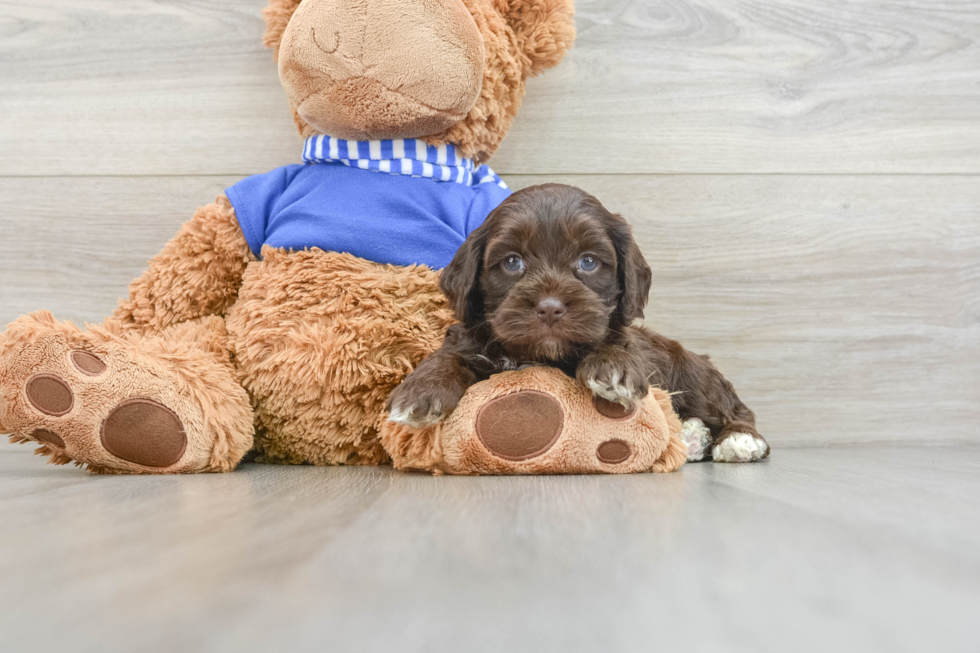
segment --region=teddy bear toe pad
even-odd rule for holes
[[[623,420],[630,418],[636,411],[636,407],[627,407],[622,405],[597,396],[593,396],[593,404],[597,412],[610,419]]]
[[[77,350],[71,353],[71,359],[76,369],[83,374],[94,377],[100,376],[107,370],[106,365],[95,355],[85,351]]]
[[[31,378],[26,385],[26,395],[31,405],[40,412],[50,416],[61,416],[70,412],[74,404],[74,396],[68,385],[60,378],[51,374],[38,374]]]
[[[53,445],[59,448],[64,448],[65,444],[62,438],[53,432],[45,429],[35,429],[32,435],[35,440]]]
[[[632,450],[628,443],[623,440],[617,439],[613,439],[603,442],[597,449],[596,456],[601,462],[609,464],[618,464],[627,461],[632,454]]]

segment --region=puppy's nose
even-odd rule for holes
[[[550,325],[553,324],[565,314],[566,310],[565,304],[558,297],[546,297],[538,302],[536,306],[536,313],[538,318]]]

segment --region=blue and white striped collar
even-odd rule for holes
[[[432,146],[419,139],[406,139],[359,141],[345,140],[323,135],[306,138],[303,157],[306,164],[328,163],[339,163],[352,167],[398,175],[427,178],[470,186],[486,183],[494,183],[504,189],[509,188],[487,164],[475,168],[472,159],[460,157],[454,145]]]

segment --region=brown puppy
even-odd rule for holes
[[[391,421],[419,427],[440,421],[451,412],[470,385],[495,373],[531,365],[554,365],[584,383],[594,394],[629,407],[645,397],[652,383],[672,393],[675,411],[687,422],[685,429],[693,461],[711,452],[715,461],[749,461],[767,457],[770,448],[755,429],[755,417],[708,358],[687,351],[677,342],[631,323],[642,317],[651,284],[651,272],[623,217],[608,212],[596,198],[575,187],[548,183],[517,192],[500,205],[464,243],[442,275],[441,286],[460,322],[449,329],[443,345],[419,365],[394,392],[388,402]]]

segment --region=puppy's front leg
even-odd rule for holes
[[[397,423],[416,428],[432,425],[446,418],[457,405],[468,387],[477,381],[476,376],[451,344],[446,343],[424,360],[394,391],[388,401],[389,420]]]
[[[594,395],[619,404],[631,409],[648,394],[649,388],[647,365],[640,351],[635,348],[627,338],[604,344],[586,356],[579,364],[576,371],[576,378],[588,387]]]

